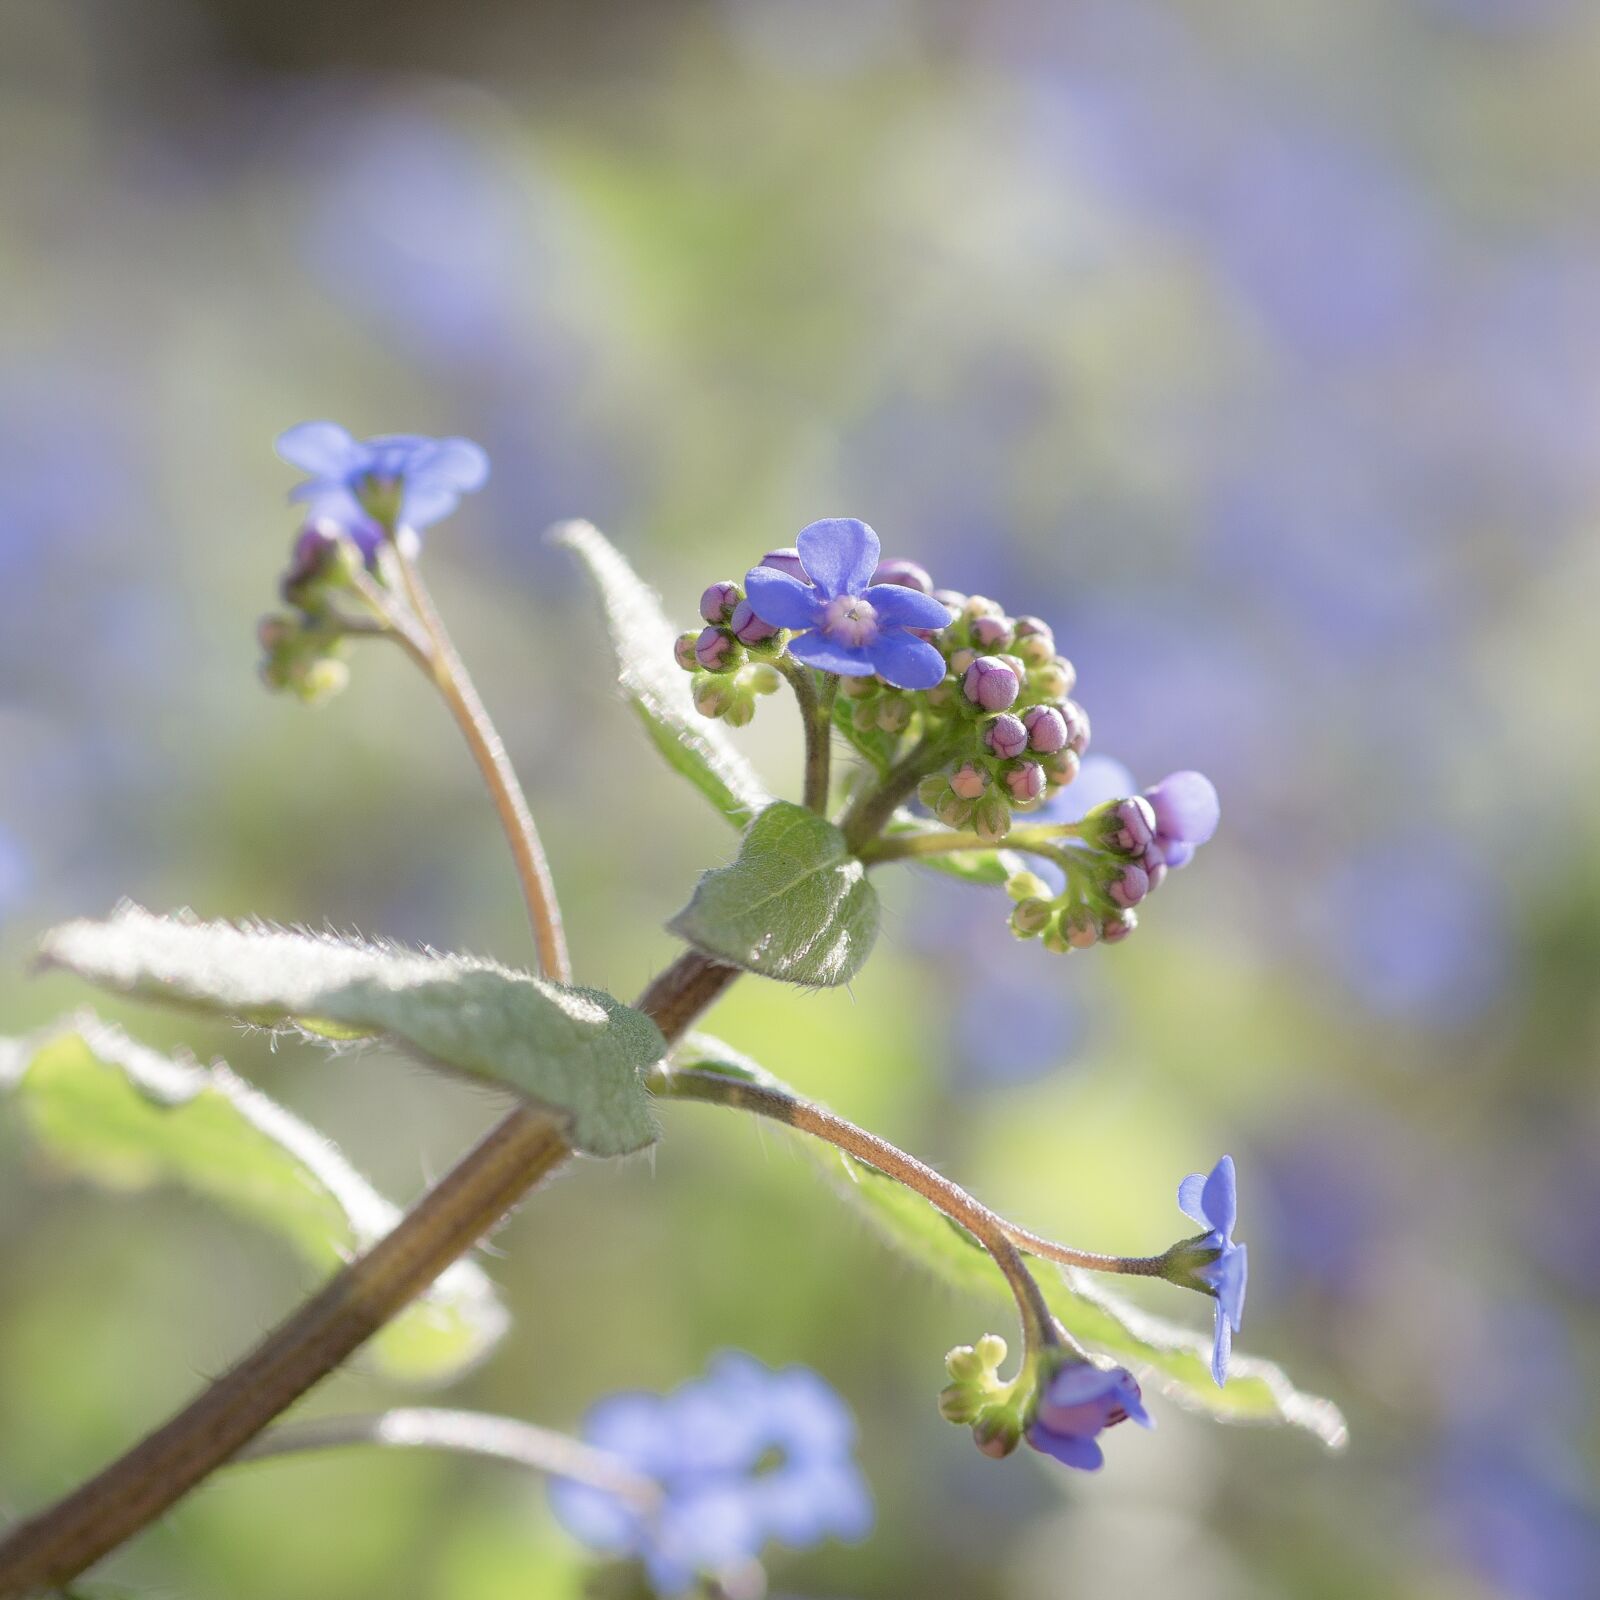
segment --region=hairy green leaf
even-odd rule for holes
[[[736,826],[746,826],[772,799],[750,764],[718,725],[694,710],[688,676],[676,664],[673,653],[674,632],[654,594],[645,586],[619,552],[590,523],[564,522],[551,534],[554,542],[573,551],[584,564],[600,594],[609,635],[616,654],[621,686],[650,738],[672,768],[688,779]]]
[[[1348,1438],[1344,1419],[1334,1402],[1299,1391],[1278,1365],[1235,1352],[1226,1388],[1217,1388],[1210,1374],[1210,1338],[1137,1308],[1105,1287],[1098,1276],[1038,1261],[1040,1287],[1061,1325],[1085,1346],[1128,1363],[1140,1380],[1178,1405],[1224,1422],[1288,1424],[1308,1431],[1330,1448],[1341,1448]],[[953,1285],[1006,1300],[1010,1291],[985,1250],[968,1232],[898,1181],[830,1146],[809,1138],[805,1140],[841,1194],[873,1224],[887,1242]],[[700,1068],[780,1090],[786,1087],[748,1058],[705,1034],[688,1036],[673,1055],[673,1068]]]
[[[868,956],[878,932],[879,902],[860,861],[851,854],[842,833],[822,816],[788,802],[774,802],[754,821],[745,836],[736,862],[703,875],[688,906],[669,923],[671,930],[708,955],[766,976],[808,986],[831,986],[849,982]]]
[[[913,858],[905,864],[923,867],[978,885],[1001,885],[1012,875],[1025,869],[1027,864],[1023,856],[1012,850],[998,848],[988,850],[966,851]],[[940,824],[916,817],[903,810],[897,812],[885,831],[890,836],[946,834],[951,831]]]
[[[291,1023],[328,1038],[385,1037],[429,1065],[506,1087],[563,1117],[573,1148],[595,1155],[615,1155],[639,1149],[656,1138],[639,1073],[661,1057],[665,1043],[652,1021],[601,991],[563,986],[464,956],[425,953],[267,926],[202,922],[190,916],[162,917],[126,904],[107,921],[74,921],[52,931],[42,943],[42,959],[112,990],[272,1026]]]
[[[69,1171],[114,1191],[138,1190],[164,1183],[177,1184],[279,1235],[316,1269],[331,1271],[388,1233],[400,1211],[374,1190],[329,1141],[219,1063],[208,1068],[159,1055],[92,1017],[84,1016],[25,1040],[0,1040],[0,1092],[16,1105],[36,1142]],[[509,1322],[486,1274],[474,1263],[463,1259],[450,1266],[423,1296],[385,1327],[372,1344],[373,1353],[391,1374],[409,1381],[440,1381],[453,1376],[491,1349]]]

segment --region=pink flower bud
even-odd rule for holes
[[[1106,892],[1113,903],[1124,909],[1130,909],[1141,902],[1149,892],[1149,881],[1145,868],[1136,862],[1129,861],[1121,864],[1108,882]]]
[[[698,666],[707,672],[720,673],[729,671],[739,664],[739,657],[742,653],[731,635],[721,628],[708,626],[699,635],[695,644],[695,655]]]
[[[1012,642],[1012,631],[1007,618],[1000,616],[984,615],[973,619],[970,628],[970,635],[975,645],[987,652],[997,652],[1008,649]]]
[[[742,592],[736,584],[725,580],[711,584],[704,590],[700,602],[700,614],[706,623],[719,625],[728,622],[735,607],[743,598]]]
[[[793,547],[783,547],[766,552],[758,565],[780,571],[803,582],[809,582],[809,578],[797,549]]]
[[[931,577],[923,567],[911,560],[891,558],[880,562],[872,578],[873,584],[891,584],[910,588],[924,594],[931,594],[933,590]]]
[[[678,636],[674,642],[674,657],[678,665],[686,671],[696,671],[699,665],[696,650],[699,635],[691,630]]]
[[[964,674],[963,689],[968,700],[989,712],[1004,712],[1015,702],[1021,690],[1020,676],[1008,665],[995,656],[980,656],[969,664]]]
[[[1005,773],[1005,784],[1016,804],[1028,804],[1041,798],[1046,788],[1046,780],[1044,770],[1038,762],[1025,761]]]
[[[736,638],[746,645],[759,644],[775,636],[780,631],[756,615],[747,598],[740,598],[733,608],[729,624]]]
[[[1080,759],[1074,750],[1066,749],[1046,758],[1043,764],[1049,782],[1059,787],[1069,785],[1077,778],[1080,768]]]
[[[1155,838],[1156,826],[1155,815],[1149,801],[1140,796],[1118,801],[1107,812],[1104,839],[1106,847],[1119,853],[1132,856],[1142,856]]]
[[[1090,741],[1090,725],[1088,715],[1076,701],[1066,700],[1058,707],[1067,725],[1067,747],[1081,757],[1086,751]]]
[[[1054,706],[1038,705],[1029,708],[1022,713],[1022,721],[1028,733],[1028,747],[1037,753],[1054,754],[1067,748],[1069,734],[1068,724],[1061,711]]]
[[[1135,931],[1138,924],[1136,914],[1130,910],[1122,910],[1104,919],[1100,926],[1100,939],[1107,944],[1120,943]]]
[[[1021,719],[1010,713],[1004,713],[995,717],[984,731],[984,742],[994,754],[1002,759],[1013,759],[1021,755],[1027,749],[1028,741],[1027,730]]]
[[[982,796],[989,786],[989,775],[982,769],[969,762],[960,767],[949,777],[949,787],[963,800],[976,800]]]

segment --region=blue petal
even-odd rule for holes
[[[788,648],[790,656],[807,665],[842,676],[872,676],[877,669],[865,648],[841,646],[818,631],[801,634],[790,641]]]
[[[1225,1386],[1227,1378],[1227,1368],[1231,1352],[1232,1332],[1228,1318],[1219,1300],[1216,1309],[1214,1347],[1211,1368],[1214,1379],[1219,1387]]]
[[[1074,1360],[1060,1366],[1050,1380],[1041,1398],[1042,1404],[1054,1408],[1069,1409],[1118,1392],[1129,1375],[1123,1368],[1102,1368],[1086,1361]]]
[[[414,482],[408,477],[403,495],[400,522],[415,529],[422,529],[433,525],[454,510],[459,502],[459,492],[447,484],[429,481]]]
[[[830,599],[845,595],[862,595],[869,586],[880,559],[881,549],[878,537],[870,527],[855,518],[818,520],[802,530],[796,540],[796,546],[809,576],[820,591]]]
[[[319,479],[297,485],[289,494],[291,502],[305,503],[310,515],[330,518],[347,527],[370,523],[371,519],[352,493],[342,482]]]
[[[292,427],[280,434],[275,443],[276,454],[288,464],[317,477],[343,478],[363,466],[367,450],[354,439],[346,429],[330,421],[311,421]]]
[[[1058,1434],[1036,1424],[1027,1431],[1028,1442],[1036,1449],[1071,1467],[1086,1471],[1098,1471],[1104,1464],[1103,1452],[1095,1439],[1072,1435]]]
[[[1235,1168],[1231,1156],[1226,1155],[1218,1161],[1205,1183],[1203,1203],[1210,1228],[1220,1231],[1225,1239],[1230,1236],[1237,1217]]]
[[[1217,1300],[1235,1332],[1239,1331],[1246,1294],[1248,1269],[1246,1245],[1226,1247],[1222,1256],[1208,1271],[1208,1277],[1217,1293]]]
[[[1207,1179],[1205,1174],[1196,1173],[1188,1176],[1180,1183],[1178,1190],[1178,1204],[1183,1213],[1207,1231],[1212,1231],[1212,1224],[1207,1213],[1204,1200],[1204,1192]]]
[[[1121,1401],[1129,1419],[1139,1425],[1149,1429],[1154,1429],[1156,1424],[1142,1403],[1142,1399],[1136,1391],[1136,1386],[1130,1378],[1128,1384],[1124,1386],[1121,1392]]]
[[[641,1545],[642,1521],[639,1513],[618,1496],[590,1485],[563,1478],[553,1478],[549,1485],[550,1504],[558,1521],[571,1536],[591,1549],[610,1554],[635,1553]]]
[[[875,608],[880,624],[926,630],[941,630],[949,625],[949,612],[943,604],[930,596],[901,585],[875,584],[866,590],[864,598]]]
[[[752,609],[761,620],[774,627],[802,630],[813,627],[822,610],[822,601],[816,590],[785,573],[767,567],[755,567],[747,573],[745,582],[746,594]]]
[[[483,448],[472,441],[458,436],[433,442],[430,452],[411,469],[416,475],[438,483],[446,484],[461,493],[477,491],[489,477],[489,459]]]
[[[892,629],[881,633],[865,649],[875,671],[897,687],[914,690],[930,689],[945,677],[946,665],[943,656],[930,644],[901,629]]]

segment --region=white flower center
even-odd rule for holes
[[[879,634],[875,608],[864,599],[845,595],[830,601],[825,608],[821,624],[821,631],[845,646],[857,647],[871,642]]]

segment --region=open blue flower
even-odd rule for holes
[[[584,1439],[660,1485],[660,1504],[646,1508],[599,1487],[567,1480],[552,1481],[550,1498],[558,1518],[573,1536],[596,1550],[642,1560],[658,1593],[678,1596],[693,1589],[700,1579],[754,1559],[769,1539],[800,1549],[830,1537],[854,1539],[865,1536],[873,1517],[871,1496],[853,1458],[855,1427],[850,1411],[819,1376],[801,1367],[772,1371],[746,1355],[726,1353],[713,1360],[706,1376],[663,1396],[635,1393],[612,1396],[592,1409],[583,1426]]]
[[[1104,1369],[1082,1361],[1072,1361],[1058,1368],[1043,1388],[1035,1416],[1025,1435],[1031,1446],[1068,1466],[1088,1471],[1099,1470],[1105,1458],[1096,1437],[1108,1427],[1130,1419],[1149,1429],[1155,1424],[1143,1406],[1139,1384],[1124,1367]]]
[[[275,444],[280,458],[310,475],[291,492],[291,499],[307,503],[312,514],[329,517],[353,528],[372,520],[389,527],[426,528],[455,509],[461,494],[477,490],[488,480],[488,457],[480,446],[463,438],[436,439],[418,435],[385,435],[357,441],[347,430],[327,420],[299,424],[280,435]]]
[[[949,625],[949,613],[942,603],[905,585],[872,582],[882,554],[877,533],[857,519],[815,521],[797,536],[796,547],[807,581],[774,567],[760,566],[747,573],[745,591],[752,610],[768,625],[795,631],[787,650],[796,660],[830,673],[858,677],[877,674],[900,689],[930,689],[946,675],[942,654],[912,630],[937,631]]]
[[[1204,1247],[1218,1250],[1216,1259],[1198,1270],[1198,1276],[1213,1289],[1216,1299],[1212,1373],[1219,1387],[1225,1384],[1233,1334],[1239,1330],[1245,1298],[1247,1279],[1247,1248],[1233,1242],[1232,1231],[1236,1218],[1236,1180],[1233,1159],[1225,1154],[1208,1175],[1194,1173],[1183,1180],[1178,1189],[1178,1203],[1183,1213],[1208,1231]]]

